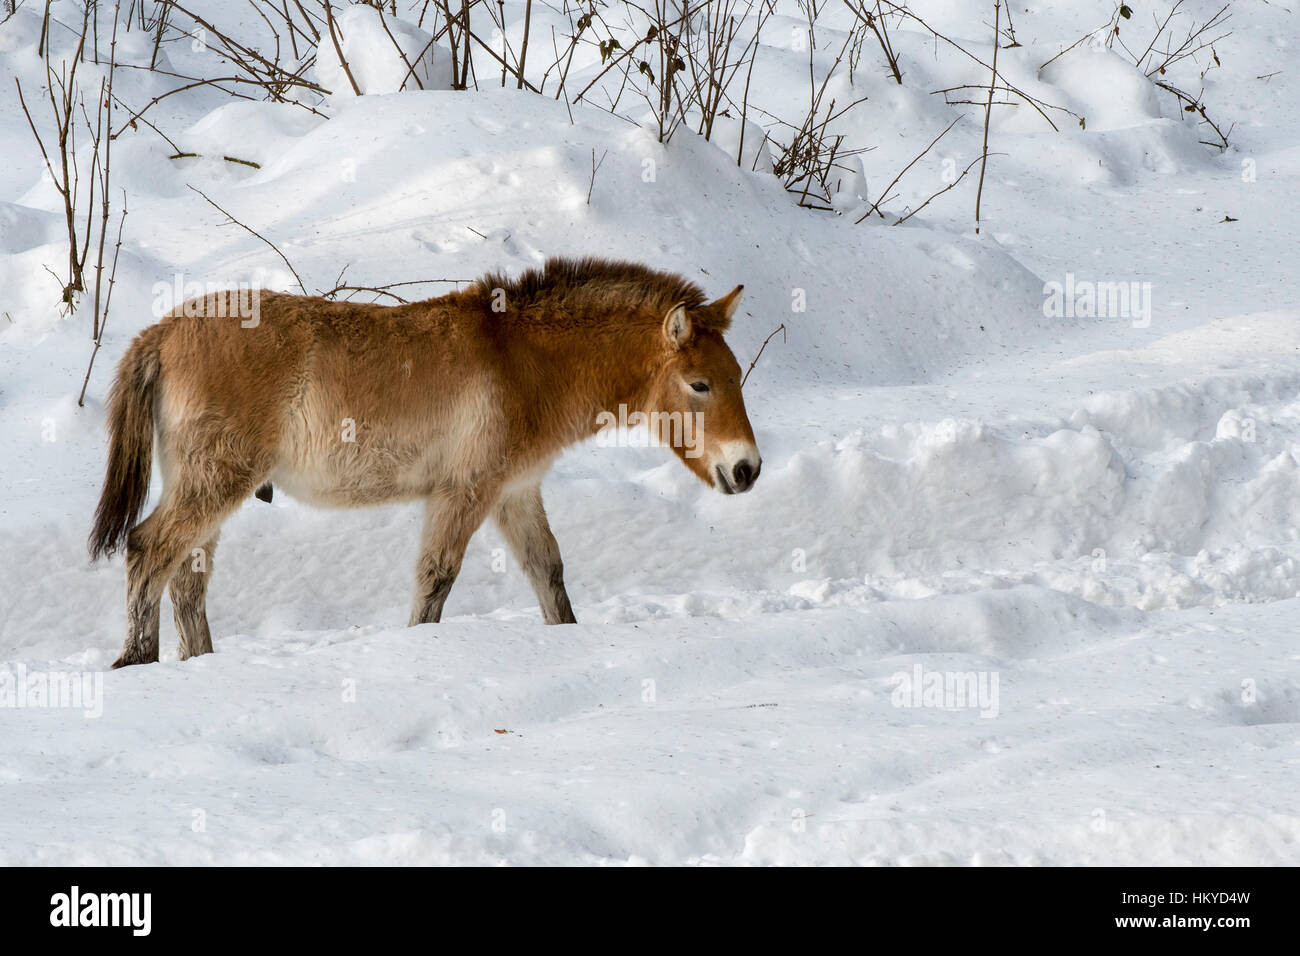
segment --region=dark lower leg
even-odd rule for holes
[[[439,622],[446,599],[459,572],[468,542],[484,518],[487,509],[483,504],[484,489],[466,490],[460,493],[436,496],[427,503],[421,555],[417,567],[415,596],[409,621],[410,626]]]
[[[127,636],[122,650],[118,658],[112,665],[113,669],[136,664],[153,663],[159,661],[159,626],[160,602],[156,599],[151,603],[139,598],[134,600],[128,600],[127,619]]]
[[[127,544],[127,604],[128,632],[122,653],[114,667],[157,661],[159,605],[164,588],[179,571],[182,560],[191,561],[191,551],[200,543],[214,537],[215,529],[232,506],[230,501],[207,503],[185,495],[164,495],[164,503],[129,533]],[[235,505],[245,494],[238,497],[229,496]]]
[[[434,566],[425,567],[422,561],[417,573],[416,595],[409,621],[409,626],[427,623],[440,623],[442,610],[460,568],[449,568]]]
[[[496,520],[530,582],[537,597],[546,624],[576,623],[563,578],[563,565],[558,544],[550,528],[538,488],[534,488],[502,499],[497,505]]]
[[[212,569],[217,538],[214,536],[200,548],[193,549],[171,578],[168,587],[173,606],[174,619],[179,638],[178,651],[180,660],[212,652],[213,648],[206,613],[206,592]]]

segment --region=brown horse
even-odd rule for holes
[[[128,631],[117,666],[158,661],[159,604],[165,586],[171,591],[181,659],[213,651],[204,600],[220,525],[247,497],[270,482],[306,502],[344,507],[421,498],[427,510],[410,624],[438,621],[472,533],[492,514],[532,585],[548,624],[576,621],[564,586],[561,557],[539,494],[541,479],[563,448],[592,435],[604,422],[644,419],[702,481],[727,494],[748,491],[762,464],[741,397],[739,364],[722,337],[738,307],[742,286],[710,304],[696,285],[678,276],[619,261],[553,259],[515,279],[489,274],[460,292],[411,304],[384,306],[274,293],[216,293],[184,304],[137,336],[121,362],[109,401],[110,461],[89,544],[92,559],[126,545]],[[147,497],[155,435],[164,487],[157,509],[136,526]]]

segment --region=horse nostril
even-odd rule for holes
[[[738,490],[743,490],[748,488],[757,476],[756,468],[755,470],[748,461],[743,460],[733,467],[733,483]]]

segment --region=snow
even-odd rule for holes
[[[332,91],[330,103],[339,108],[358,96],[352,86],[353,81],[362,95],[393,93],[406,89],[451,89],[452,80],[450,51],[434,43],[432,35],[405,20],[385,16],[377,7],[358,4],[341,11],[335,19],[338,48],[328,38],[319,46],[314,66],[315,75],[321,84]]]
[[[14,95],[0,97],[0,444],[0,863],[1288,864],[1300,863],[1300,652],[1300,281],[1295,270],[1300,164],[1293,14],[1284,4],[1238,9],[1205,88],[1212,115],[1237,124],[1226,152],[1199,145],[1205,131],[1115,52],[1083,44],[1040,72],[1036,67],[1100,24],[1094,3],[1054,3],[1015,13],[1020,46],[998,51],[1012,83],[1087,117],[1052,128],[1025,106],[996,113],[978,236],[971,176],[899,227],[860,212],[962,110],[963,119],[895,190],[892,214],[916,207],[979,154],[983,116],[929,91],[988,80],[986,70],[912,27],[893,30],[905,84],[884,73],[876,50],[826,95],[863,101],[836,123],[863,170],[835,199],[844,216],[800,209],[770,173],[773,147],[731,117],[707,141],[685,127],[665,147],[652,130],[599,107],[499,87],[484,68],[477,91],[450,91],[448,50],[434,47],[416,90],[370,7],[340,10],[345,52],[365,95],[355,98],[323,43],[314,74],[333,94],[321,114],[199,90],[166,99],[147,114],[190,159],[142,124],[114,142],[113,175],[130,202],[109,327],[81,409],[75,401],[90,353],[89,308],[61,315],[62,213]],[[548,628],[494,527],[475,535],[441,624],[406,628],[420,516],[416,506],[336,512],[251,500],[225,525],[207,605],[217,653],[180,664],[165,608],[160,664],[109,672],[125,631],[122,560],[89,565],[84,543],[104,468],[103,404],[116,361],[176,279],[297,288],[278,256],[186,187],[191,184],[279,246],[310,287],[428,279],[416,294],[437,295],[491,268],[517,271],[555,254],[622,256],[688,274],[714,296],[746,284],[731,343],[744,368],[778,324],[745,389],[764,469],[752,493],[726,498],[705,488],[661,448],[580,446],[562,457],[543,487],[580,624]],[[766,26],[753,86],[765,112],[796,118],[807,96],[808,52],[797,48],[798,8],[784,4]],[[37,90],[39,18],[24,9],[0,28],[0,62]],[[991,12],[953,1],[911,4],[939,31],[985,51]],[[18,677],[82,672],[102,681],[94,706],[41,706]],[[119,74],[120,97],[137,108],[169,86],[135,69]],[[385,20],[410,58],[433,35],[406,16]],[[827,69],[849,20],[828,13],[816,69]],[[575,90],[601,70],[598,52],[574,56]],[[178,41],[164,50],[176,70],[210,56]],[[518,50],[524,5],[507,2],[505,41]],[[1134,292],[1122,315],[1098,306],[1117,282]],[[1050,288],[1100,293],[1054,313]],[[118,52],[147,62],[152,46],[134,39]],[[532,29],[549,36],[549,8]]]
[[[1139,69],[1112,50],[1103,47],[1098,49],[1089,43],[1068,52],[1041,70],[1041,77],[1066,94],[1068,102],[1064,104],[1086,118],[1086,126],[1093,131],[1130,129],[1145,125],[1162,116],[1156,88]]]

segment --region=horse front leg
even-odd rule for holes
[[[454,492],[434,494],[426,503],[426,513],[420,557],[417,563],[415,593],[408,626],[439,622],[445,601],[460,570],[464,554],[470,539],[490,510],[491,497],[483,494],[481,489],[466,489]]]
[[[537,596],[545,624],[577,623],[565,588],[560,550],[549,524],[540,493],[540,484],[500,496],[494,514],[495,520],[528,578]]]

